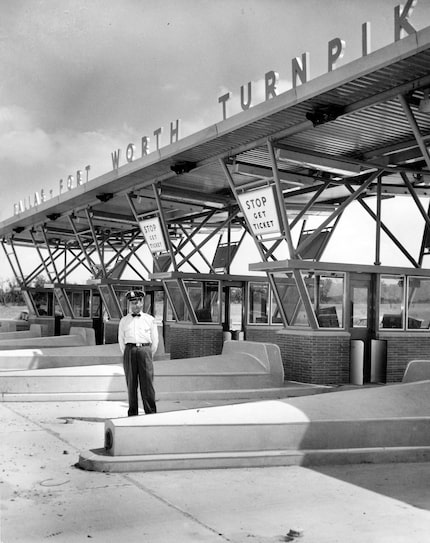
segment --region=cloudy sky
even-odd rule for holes
[[[311,79],[327,72],[327,44],[330,39],[338,37],[346,41],[345,55],[339,64],[347,64],[361,55],[361,24],[370,20],[372,27],[372,49],[377,49],[394,42],[394,8],[401,0],[0,0],[0,183],[3,204],[0,208],[0,221],[13,216],[13,204],[42,190],[58,192],[59,181],[90,164],[90,179],[112,170],[111,152],[132,142],[138,144],[143,135],[151,136],[156,129],[164,127],[161,146],[168,144],[169,123],[181,118],[182,138],[223,119],[218,97],[229,91],[233,94],[229,116],[238,111],[238,95],[241,85],[253,80],[255,90],[261,89],[265,72],[273,70],[280,74],[279,93],[290,88],[291,59],[309,50]],[[430,25],[430,1],[420,0],[409,19],[417,31]],[[261,100],[257,93],[254,104]]]

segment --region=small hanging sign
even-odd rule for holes
[[[280,234],[280,224],[273,190],[271,186],[267,186],[259,189],[238,194],[239,201],[248,223],[255,235],[273,234],[275,233]]]
[[[160,221],[158,217],[154,217],[143,221],[139,221],[139,225],[142,232],[145,238],[146,243],[152,253],[166,252],[166,247],[162,230]]]

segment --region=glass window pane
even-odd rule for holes
[[[90,317],[90,307],[91,291],[89,290],[84,290],[83,293],[83,317]]]
[[[91,312],[91,316],[94,318],[99,318],[100,316],[101,299],[99,293],[93,292],[92,301]]]
[[[167,297],[166,299],[167,303],[166,308],[166,320],[169,321],[174,321],[175,319],[175,318],[172,306],[169,299]]]
[[[230,320],[227,327],[231,330],[242,330],[242,320],[243,298],[243,291],[241,287],[229,287],[229,298],[230,302],[229,315]]]
[[[274,324],[282,324],[283,320],[281,315],[281,311],[279,305],[278,305],[276,297],[272,291],[271,292],[271,323]]]
[[[185,305],[182,293],[177,282],[175,281],[166,281],[165,284],[168,292],[177,317],[178,321],[190,320],[188,315],[188,311],[186,311]],[[187,314],[187,320],[185,317]]]
[[[189,296],[196,318],[198,322],[219,322],[219,281],[184,281],[184,284]]]
[[[268,323],[269,299],[269,287],[268,283],[249,283],[249,323],[254,324]]]
[[[404,325],[404,278],[401,276],[381,276],[380,281],[380,304],[381,328],[385,329],[389,328],[402,329]]]
[[[331,274],[316,274],[316,281],[318,296],[317,317],[319,326],[323,328],[343,328],[343,310],[344,288],[344,278],[342,274]]]
[[[408,329],[428,329],[430,322],[430,278],[424,278],[410,277],[408,280]]]
[[[72,310],[75,317],[82,317],[83,312],[82,309],[83,292],[71,292],[71,298]]]
[[[61,308],[61,312],[64,316],[68,317],[72,317],[70,310],[70,298],[65,295],[63,290],[60,288],[55,288],[54,291],[58,304]]]
[[[164,302],[164,291],[155,291],[154,294],[154,316],[156,320],[161,322],[163,318]]]
[[[123,306],[121,306],[121,311],[120,311],[115,300],[116,295],[113,288],[109,285],[100,285],[99,288],[100,293],[103,300],[104,308],[106,312],[106,318],[113,319],[117,319],[122,317],[127,311],[127,307],[124,312]]]
[[[284,274],[274,274],[274,281],[283,307],[287,317],[288,323],[291,325],[304,326],[309,326],[308,318],[299,294],[294,277],[291,273]],[[313,294],[313,280],[310,289]]]
[[[52,302],[53,296],[52,292],[34,292],[33,295],[34,302],[37,312],[39,316],[48,316],[46,315],[52,316],[52,307],[53,303]]]
[[[366,287],[356,286],[352,286],[352,311],[351,318],[352,326],[356,328],[360,328],[361,327],[366,328],[368,324],[367,322],[368,310],[368,303],[369,289]]]

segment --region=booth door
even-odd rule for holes
[[[223,287],[223,305],[224,309],[223,322],[223,329],[225,333],[225,339],[241,339],[243,335],[243,310],[244,290],[242,285],[229,285]]]
[[[102,301],[99,292],[92,292],[92,316],[93,328],[95,331],[95,340],[97,345],[104,344],[104,327],[102,305]]]
[[[363,382],[370,382],[371,376],[371,342],[375,335],[375,315],[374,292],[372,277],[370,274],[351,274],[350,279],[350,329],[352,345],[357,345],[360,347],[354,352],[361,353],[357,356],[362,356],[363,372]]]

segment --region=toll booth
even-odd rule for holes
[[[21,289],[29,311],[29,322],[43,325],[44,335],[64,335],[69,333],[72,326],[94,328],[97,345],[103,343],[103,329],[101,319],[101,299],[98,289],[90,286],[74,284],[69,285],[57,284],[46,284],[38,287],[25,287]]]
[[[275,331],[261,324],[247,329],[247,339],[257,341],[273,341],[280,346],[285,369],[286,379],[319,384],[351,383],[355,384],[400,382],[407,364],[413,358],[428,358],[430,343],[430,270],[426,269],[358,265],[289,260],[284,261],[250,265],[251,270],[265,270],[271,277],[285,325],[282,330]],[[304,284],[305,288],[300,290],[300,284]]]
[[[277,308],[271,309],[271,295],[267,278],[263,276],[242,276],[222,274],[201,274],[177,272],[152,273],[152,278],[156,278],[162,282],[167,296],[165,331],[166,346],[172,359],[221,354],[223,342],[228,339],[235,340],[247,339],[251,328],[265,322],[267,326],[274,326],[277,331],[283,326]]]

